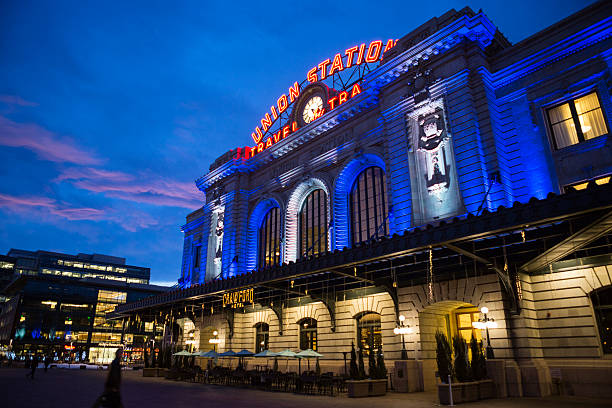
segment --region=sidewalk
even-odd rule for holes
[[[190,407],[225,408],[229,407],[250,408],[321,408],[326,407],[375,408],[429,408],[438,406],[435,393],[415,393],[407,394],[389,393],[383,397],[359,399],[350,399],[345,396],[333,397],[304,395],[276,392],[268,392],[255,390],[172,381],[161,378],[150,377],[144,378],[141,371],[123,371],[122,395],[125,408],[136,407],[159,408]],[[2,368],[0,372],[0,384],[1,406],[18,408],[27,407],[64,407],[89,408],[102,391],[107,372],[94,370],[53,369],[46,373],[41,369],[37,370],[35,380],[31,381],[25,378],[26,369]],[[546,408],[611,407],[610,401],[564,396],[545,398],[496,399],[459,405],[466,408],[475,407],[491,407],[508,408],[521,407]]]

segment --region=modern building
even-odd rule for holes
[[[612,361],[612,246],[612,140],[610,136],[612,73],[612,2],[598,2],[516,44],[511,44],[482,11],[452,10],[423,24],[402,38],[356,45],[304,70],[306,80],[294,83],[264,114],[251,135],[256,144],[235,149],[219,157],[196,183],[206,197],[203,207],[187,216],[180,289],[116,308],[117,317],[151,319],[161,315],[173,325],[173,342],[195,341],[203,351],[213,339],[219,350],[314,349],[323,354],[322,370],[342,372],[352,343],[366,352],[381,346],[390,370],[399,359],[415,360],[426,389],[435,386],[435,331],[489,341],[497,363],[495,377],[500,395],[548,395],[556,382],[564,393],[610,396]],[[486,317],[496,321],[487,338],[479,323]],[[403,323],[411,334],[395,334]]]
[[[120,322],[107,320],[106,315],[118,305],[138,300],[167,291],[171,288],[149,285],[150,268],[127,265],[124,258],[95,254],[83,254],[73,255],[43,251],[30,251],[11,249],[7,255],[0,260],[0,268],[10,264],[13,272],[10,281],[4,280],[3,292],[6,297],[0,317],[0,343],[5,347],[10,346],[17,356],[24,356],[35,352],[54,355],[58,360],[85,361],[96,363],[106,363],[113,359],[116,348],[123,345],[126,351],[126,361],[141,360],[143,343],[154,338],[153,323],[133,322]]]

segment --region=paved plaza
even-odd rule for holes
[[[348,407],[375,407],[379,408],[412,407],[416,408],[437,406],[436,396],[432,393],[397,394],[389,393],[383,397],[360,399],[350,399],[345,396],[327,397],[263,391],[171,381],[160,378],[143,378],[141,371],[125,371],[123,378],[123,403],[126,408],[139,407],[155,408],[202,407],[278,408],[287,407],[295,408]],[[25,379],[26,369],[5,368],[0,370],[0,406],[9,408],[34,407],[52,408],[57,407],[89,408],[102,391],[107,372],[103,371],[54,369],[45,374],[42,370],[37,370],[35,381]],[[528,407],[549,408],[582,407],[610,407],[609,401],[565,396],[539,399],[532,398],[492,400],[460,405],[464,407]]]

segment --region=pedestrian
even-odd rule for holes
[[[48,355],[44,358],[44,372],[46,373],[51,362],[51,357],[52,356]]]
[[[34,374],[39,362],[39,358],[37,354],[35,354],[30,364],[31,371],[27,374],[26,373],[26,378],[28,378],[29,377],[32,381],[34,378]]]
[[[100,407],[123,408],[123,404],[121,402],[120,392],[121,374],[121,366],[122,350],[120,347],[116,352],[116,356],[109,368],[109,373],[105,384],[105,388],[103,394],[96,401],[93,406],[95,408]]]

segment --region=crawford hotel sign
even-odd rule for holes
[[[397,40],[390,39],[385,42],[378,40],[353,46],[341,53],[336,53],[333,58],[328,58],[310,69],[306,75],[306,79],[300,83],[296,82],[288,88],[288,92],[279,96],[277,100],[263,116],[251,134],[255,146],[238,147],[235,159],[249,159],[269,148],[293,133],[363,92],[360,81],[368,64],[379,62],[383,59],[383,55],[395,45]],[[348,68],[353,68],[353,72],[344,80],[339,78],[339,74]],[[338,78],[331,89],[322,82],[330,78]],[[333,89],[339,84],[339,90]]]

